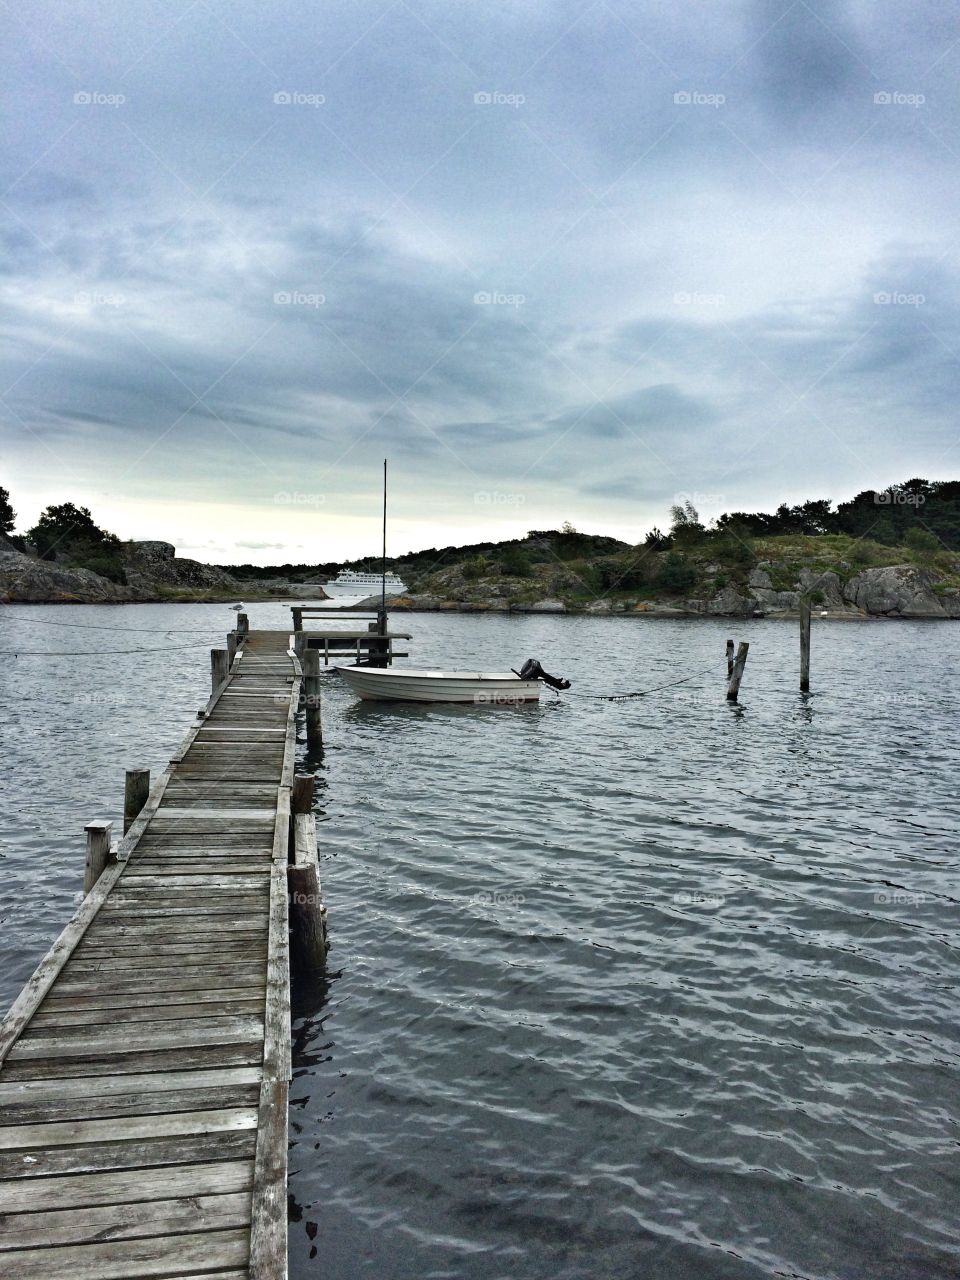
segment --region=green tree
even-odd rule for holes
[[[43,560],[52,560],[59,556],[70,566],[89,569],[114,581],[125,582],[121,542],[117,537],[97,526],[89,509],[68,503],[49,506],[42,512],[37,524],[27,533]]]
[[[10,493],[4,488],[0,486],[0,534],[9,534],[13,530],[16,518],[16,514],[10,502]]]
[[[915,526],[908,529],[904,539],[904,544],[911,550],[923,558],[929,558],[938,550],[940,545],[935,535],[924,529]]]
[[[503,551],[500,557],[500,569],[503,574],[518,577],[526,578],[531,576],[531,566],[529,560],[517,546],[508,546]]]
[[[665,556],[658,569],[655,581],[657,587],[667,592],[676,593],[682,592],[692,586],[696,578],[696,572],[683,555],[672,551]]]
[[[465,579],[470,580],[475,580],[484,576],[489,571],[489,563],[483,555],[477,555],[466,561],[463,566],[462,572]]]
[[[706,531],[700,520],[699,513],[690,501],[686,500],[682,505],[678,503],[670,507],[671,523],[671,537],[677,545],[686,546],[693,544],[705,535]]]

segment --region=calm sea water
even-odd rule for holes
[[[797,628],[786,623],[411,615],[411,664],[507,669],[531,655],[575,682],[571,693],[520,709],[361,706],[328,675],[318,813],[331,938],[329,981],[296,991],[291,1128],[291,1273],[298,1280],[537,1280],[800,1277],[834,1280],[955,1277],[960,1271],[957,945],[958,841],[956,625],[815,623],[812,696],[797,693]],[[125,765],[163,766],[208,692],[208,646],[220,641],[232,615],[221,606],[3,608],[0,649],[87,650],[82,656],[3,658],[0,817],[3,997],[11,1000],[74,906],[82,872],[82,823],[119,814]],[[726,635],[752,641],[739,707],[723,700]],[[626,703],[590,701],[583,696],[656,686],[710,668],[687,684]],[[252,626],[285,626],[288,611],[270,604],[249,608]],[[144,631],[57,630],[57,620]],[[104,650],[198,648],[117,656]]]

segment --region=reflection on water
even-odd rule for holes
[[[294,1079],[291,1090],[291,1272],[292,1276],[546,1280],[781,1276],[941,1280],[960,1271],[953,1210],[957,1186],[956,690],[950,680],[957,630],[948,624],[814,624],[813,693],[800,695],[797,629],[787,623],[410,615],[410,665],[502,669],[532,656],[575,681],[571,693],[520,708],[390,706],[355,702],[332,672],[324,676],[325,755],[312,761],[332,947],[326,978],[294,990]],[[124,765],[162,766],[207,693],[207,655],[202,647],[180,660],[166,655],[11,663],[3,671],[5,773],[0,794],[6,997],[11,998],[71,908],[82,872],[82,822],[119,812]],[[178,629],[230,625],[215,605],[43,610],[58,616]],[[751,641],[739,706],[724,701],[726,635]],[[705,668],[716,658],[716,674],[630,702],[587,701],[581,696],[650,687]],[[290,615],[274,605],[250,607],[252,626],[285,623]]]

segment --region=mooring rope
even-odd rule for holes
[[[32,615],[15,615],[9,618],[0,611],[0,617],[4,617],[6,621],[19,622],[28,622],[33,625],[45,625],[102,631],[108,630],[134,633],[139,632],[153,634],[161,633],[165,634],[218,635],[219,631],[212,628],[179,629],[158,627],[146,628],[89,624],[63,621],[52,619],[41,619]]]
[[[0,651],[0,657],[14,657],[12,658],[39,656],[43,657],[60,656],[77,656],[90,657],[132,655],[159,652],[179,651],[190,649],[207,648],[208,644],[195,642],[190,644],[155,647],[147,647],[123,650],[51,651],[47,650],[35,651],[14,650],[8,651]]]
[[[651,693],[686,683],[702,675],[716,671],[716,663],[710,666],[681,679],[669,682],[643,690],[627,693],[611,695],[601,695],[579,694],[581,698],[592,700],[599,700],[612,701],[633,699],[646,696]]]

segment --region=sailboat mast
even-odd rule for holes
[[[386,554],[387,519],[387,459],[384,460],[383,495],[383,530],[382,553],[382,581],[381,604],[381,628],[385,630],[386,609],[385,600]]]

